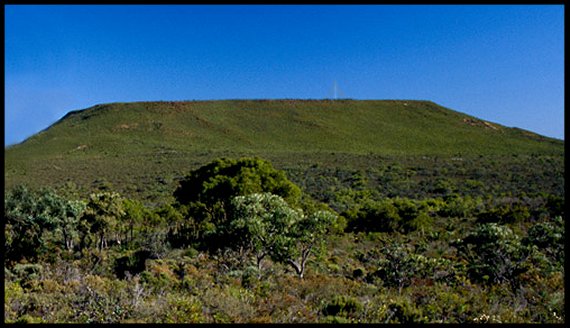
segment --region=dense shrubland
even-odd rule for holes
[[[515,176],[523,167],[489,185],[483,182],[490,173],[485,166],[478,171],[460,165],[448,168],[419,166],[413,170],[391,167],[351,172],[339,170],[322,175],[326,168],[311,167],[303,175],[277,170],[268,162],[255,158],[221,159],[190,172],[172,192],[174,201],[152,206],[114,191],[111,185],[101,185],[86,197],[72,188],[53,190],[16,186],[5,193],[5,319],[9,322],[143,322],[176,323],[280,322],[479,323],[511,322],[564,323],[564,183],[557,170],[540,185],[541,177],[519,181]],[[471,177],[480,176],[481,180],[456,178],[460,169]]]

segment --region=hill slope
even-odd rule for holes
[[[448,109],[427,101],[289,100],[227,100],[220,101],[112,103],[71,112],[52,126],[21,143],[5,149],[5,174],[7,187],[24,181],[33,185],[51,185],[69,180],[78,183],[91,183],[101,178],[116,182],[118,176],[130,182],[132,189],[140,188],[140,181],[155,183],[159,173],[166,173],[168,180],[214,158],[225,156],[260,156],[276,162],[278,167],[301,163],[338,161],[350,165],[369,165],[362,157],[393,156],[448,156],[563,155],[563,141],[544,137],[521,129],[509,128]]]
[[[84,154],[131,154],[146,151],[155,146],[183,152],[233,150],[240,151],[268,151],[299,152],[332,151],[353,153],[412,154],[445,154],[460,153],[493,154],[542,152],[557,153],[561,151],[562,142],[517,129],[508,128],[447,109],[430,102],[418,101],[303,101],[295,100],[257,101],[172,102],[120,103],[96,106],[84,110],[71,112],[51,127],[10,150],[14,152],[31,150],[35,157],[65,155],[80,149]]]

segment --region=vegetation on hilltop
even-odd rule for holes
[[[70,113],[48,129],[30,138],[20,145],[13,146],[9,149],[20,157],[33,152],[36,158],[70,155],[84,157],[95,157],[103,155],[126,156],[157,151],[161,147],[167,147],[161,151],[176,153],[181,152],[220,151],[231,149],[243,152],[277,151],[282,152],[341,152],[363,154],[371,153],[393,155],[454,155],[458,153],[471,154],[522,154],[539,153],[560,154],[561,141],[539,136],[523,130],[509,128],[482,120],[424,101],[356,101],[352,100],[330,101],[277,100],[273,101],[235,100],[237,101],[120,103],[96,106],[85,110]]]

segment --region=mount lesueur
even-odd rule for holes
[[[412,158],[416,161],[444,159],[457,161],[525,156],[564,157],[564,142],[520,129],[507,127],[445,108],[429,101],[390,100],[225,100],[219,101],[147,102],[105,104],[70,112],[52,126],[21,143],[5,148],[5,188],[21,183],[37,186],[57,186],[69,181],[85,188],[99,184],[111,184],[130,194],[144,193],[146,189],[161,190],[168,195],[179,177],[215,158],[226,157],[258,156],[269,160],[281,169],[317,166],[365,170],[385,160],[400,162]]]

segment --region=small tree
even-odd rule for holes
[[[5,246],[7,259],[18,260],[23,258],[34,259],[39,255],[46,254],[52,249],[63,245],[67,250],[72,250],[77,236],[78,226],[78,219],[84,208],[84,203],[77,201],[69,201],[59,196],[50,189],[44,189],[37,192],[30,191],[26,186],[18,186],[6,193],[4,202],[5,231]]]
[[[243,158],[238,160],[226,159],[218,159],[192,172],[180,182],[180,186],[174,191],[174,196],[178,203],[179,211],[186,214],[185,219],[192,222],[191,226],[197,228],[197,239],[208,239],[207,243],[210,248],[216,248],[228,238],[223,232],[229,221],[231,203],[232,197],[248,195],[255,193],[269,193],[281,196],[288,204],[296,206],[300,200],[301,190],[295,184],[288,180],[284,172],[276,169],[268,162],[257,158]]]
[[[79,236],[79,219],[86,207],[85,203],[81,201],[65,201],[62,214],[61,220],[61,224],[59,228],[63,237],[63,242],[65,246],[68,251],[72,251],[74,249],[76,240],[78,240]]]
[[[325,245],[327,234],[334,231],[338,232],[344,229],[337,215],[328,211],[318,211],[307,216],[303,215],[302,211],[290,207],[281,197],[267,193],[235,197],[232,203],[234,207],[231,223],[229,227],[230,233],[238,242],[233,245],[245,248],[255,256],[258,268],[260,268],[262,259],[269,256],[275,261],[291,265],[299,276],[303,279],[307,261],[311,254]]]
[[[508,282],[512,284],[515,282],[514,278],[528,270],[527,259],[531,254],[532,249],[523,245],[519,237],[509,227],[493,223],[481,224],[470,234],[463,239],[454,243],[460,253],[469,263],[469,274],[472,280],[481,281],[491,283],[499,283]]]
[[[279,196],[268,193],[264,193],[235,197],[232,202],[233,206],[233,219],[230,225],[231,234],[239,241],[236,245],[252,252],[256,260],[257,268],[261,270],[261,261],[275,250],[280,236],[290,235],[292,227],[302,216],[302,212],[292,208]]]
[[[326,238],[329,233],[335,231],[342,231],[343,228],[338,225],[338,216],[332,212],[326,211],[318,211],[302,218],[294,225],[288,238],[280,238],[277,248],[274,253],[276,258],[280,260],[284,260],[293,267],[300,278],[303,278],[308,258],[317,250],[322,250],[326,242]]]
[[[366,200],[363,205],[358,205],[353,209],[349,210],[346,214],[349,220],[349,225],[351,230],[358,231],[381,232],[392,232],[397,231],[400,227],[402,219],[399,214],[398,209],[391,200],[385,199],[380,201]]]
[[[135,226],[141,225],[143,218],[145,209],[142,203],[138,201],[129,199],[123,199],[124,216],[122,218],[124,228],[122,229],[124,234],[123,239],[125,242],[125,244],[130,244],[134,239],[134,234]]]
[[[84,238],[86,233],[93,233],[97,234],[99,239],[98,244],[98,248],[101,250],[107,246],[107,236],[109,232],[114,231],[118,222],[117,220],[125,214],[123,200],[119,194],[115,192],[102,192],[91,194],[84,214],[82,218],[87,224],[89,231],[84,231]]]

